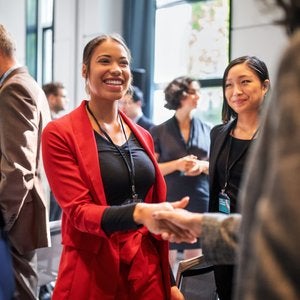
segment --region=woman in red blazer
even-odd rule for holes
[[[153,142],[149,132],[133,124],[125,115],[118,111],[118,100],[124,96],[131,82],[130,64],[130,52],[120,37],[115,35],[103,35],[91,40],[84,48],[82,74],[86,81],[86,89],[90,96],[90,101],[83,101],[81,105],[69,114],[48,124],[43,133],[42,142],[44,165],[50,186],[63,211],[62,222],[62,238],[63,248],[57,281],[52,299],[92,300],[125,299],[184,299],[177,288],[171,287],[168,260],[168,244],[149,232],[147,227],[155,230],[156,224],[151,215],[157,209],[169,210],[174,208],[168,203],[164,203],[166,195],[165,183],[153,155]],[[187,203],[183,200],[179,205],[183,206]]]

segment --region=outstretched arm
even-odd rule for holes
[[[184,209],[180,208],[175,208],[175,210],[167,211],[158,211],[153,213],[153,218],[161,222],[165,222],[165,228],[162,228],[161,234],[163,239],[169,240],[169,241],[178,243],[185,242],[195,242],[197,237],[201,236],[202,219],[203,215],[199,213],[192,213]],[[171,225],[176,227],[183,231],[188,232],[191,239],[185,240],[184,237],[178,234],[178,231],[172,231]]]
[[[161,234],[163,239],[178,243],[185,242],[193,242],[197,237],[201,237],[203,252],[208,262],[216,264],[231,264],[235,262],[237,248],[238,246],[238,237],[241,218],[240,214],[225,215],[218,213],[215,214],[209,213],[202,214],[198,213],[193,213],[181,208],[175,208],[175,210],[165,211],[158,211],[153,213],[153,218],[157,220],[165,222],[165,226],[161,230]],[[182,230],[180,231],[173,230],[170,224]],[[177,233],[182,231],[186,234],[184,235]]]
[[[167,202],[156,204],[138,203],[135,208],[133,215],[134,221],[138,224],[142,224],[148,228],[152,233],[156,234],[167,233],[171,233],[176,232],[176,235],[182,240],[195,241],[194,236],[190,232],[190,231],[178,226],[174,223],[162,219],[160,220],[152,217],[158,212],[163,212],[174,211],[174,209],[183,209],[188,204],[189,198],[185,197],[179,201],[171,203]]]

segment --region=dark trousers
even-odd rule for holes
[[[37,263],[37,255],[35,250],[27,252],[22,254],[18,252],[18,250],[11,246],[11,250],[13,262],[14,274],[16,286],[16,290],[13,299],[16,300],[37,300],[38,286]]]
[[[1,229],[0,234],[0,260],[1,264],[0,271],[0,298],[1,300],[12,299],[12,297],[14,293],[15,288],[15,284],[13,274],[12,260],[11,256],[8,242],[5,235]]]
[[[220,300],[231,300],[233,296],[233,286],[234,266],[232,265],[220,265],[218,266],[214,266],[214,273],[217,290],[218,296]]]
[[[61,218],[62,211],[54,196],[52,192],[50,192],[50,215],[49,220],[52,221],[60,220]]]

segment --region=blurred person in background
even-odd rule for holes
[[[154,126],[153,122],[143,114],[142,108],[144,100],[143,97],[143,92],[136,86],[131,86],[131,87],[128,91],[123,98],[124,99],[119,100],[119,107],[122,112],[123,112],[132,120],[137,124],[141,126],[147,130]]]
[[[167,185],[167,201],[173,201],[186,196],[190,197],[189,203],[187,209],[194,212],[206,212],[208,209],[209,193],[208,172],[208,161],[210,142],[210,126],[194,116],[193,114],[198,104],[200,97],[200,88],[199,84],[195,79],[185,76],[180,76],[171,81],[164,90],[166,103],[165,107],[176,112],[174,116],[165,122],[157,126],[153,127],[150,131],[153,137],[155,146],[155,154],[161,171],[165,178]],[[201,246],[199,241],[194,244],[170,244],[170,263],[173,269],[176,262],[178,251],[182,251],[185,259],[191,258],[201,254]]]
[[[4,26],[0,24],[0,148],[0,170],[1,174],[0,189],[0,206],[5,225],[4,229],[10,242],[16,287],[14,299],[27,300],[37,299],[38,285],[37,260],[36,249],[49,246],[50,240],[50,235],[47,208],[47,198],[44,194],[42,178],[43,172],[40,146],[42,130],[50,119],[50,112],[45,94],[39,85],[29,74],[26,68],[18,64],[15,54],[15,45],[14,41]]]
[[[55,118],[59,117],[60,113],[66,110],[69,101],[67,97],[67,91],[63,83],[59,82],[49,82],[51,83],[44,84],[42,87],[46,95],[48,102],[51,114],[52,119],[57,119]]]
[[[283,10],[283,19],[277,23],[285,25],[290,38],[289,45],[283,54],[278,68],[276,82],[274,86],[273,97],[265,111],[265,118],[259,138],[248,163],[248,169],[241,195],[242,211],[241,247],[237,275],[237,288],[236,299],[286,299],[293,300],[300,299],[300,262],[299,258],[300,240],[300,204],[299,200],[300,188],[298,175],[300,170],[300,18],[300,0],[267,0],[267,9],[278,7]]]
[[[61,112],[65,111],[67,107],[69,101],[67,97],[67,91],[63,83],[59,82],[51,82],[43,85],[42,87],[46,95],[48,102],[51,114],[52,120],[56,119],[61,116]],[[60,207],[55,198],[51,190],[50,191],[50,205],[49,220],[52,221],[60,220],[62,212]]]

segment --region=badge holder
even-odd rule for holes
[[[227,214],[230,214],[230,199],[228,195],[226,194],[224,190],[223,190],[219,193],[218,197],[219,203],[219,212]]]

